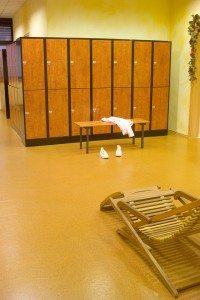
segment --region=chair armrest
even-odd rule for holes
[[[196,201],[191,202],[180,207],[175,208],[160,214],[156,215],[152,217],[150,222],[153,223],[172,216],[185,213],[186,212],[190,211],[195,208],[200,208],[200,200],[196,200]]]
[[[190,201],[194,201],[198,199],[198,198],[195,197],[182,191],[176,191],[174,194],[174,198],[175,200],[179,200],[183,203],[188,203],[182,198],[184,198]]]
[[[120,192],[116,192],[111,194],[103,200],[100,205],[100,210],[104,211],[109,210],[113,210],[113,207],[110,201],[110,199],[116,199],[124,197],[124,194]]]
[[[117,206],[121,209],[125,209],[125,210],[130,212],[131,213],[140,220],[142,221],[142,224],[146,224],[150,222],[151,220],[151,218],[150,218],[144,214],[140,212],[136,209],[135,209],[127,203],[123,201],[119,201],[117,204]],[[141,224],[140,225],[141,227]]]

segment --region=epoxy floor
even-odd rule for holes
[[[132,145],[130,139],[90,142],[90,154],[85,154],[85,149],[80,150],[78,143],[36,147],[25,147],[2,113],[0,113],[0,300],[137,300],[174,299],[149,266],[130,245],[117,235],[116,231],[119,221],[112,218],[108,213],[99,211],[99,204],[109,194],[116,191],[124,191],[135,188],[153,185],[158,185],[165,189],[170,187],[183,190],[200,197],[200,139],[189,139],[183,136],[171,133],[167,136],[145,138],[145,149],[140,149],[140,139],[136,139],[136,145]],[[180,293],[179,299],[195,300],[200,298],[200,285]],[[99,157],[100,146],[104,146],[110,157],[106,161]],[[123,157],[115,157],[116,144],[122,145]]]

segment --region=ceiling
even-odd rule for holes
[[[27,0],[0,0],[0,18],[11,18],[15,15],[22,5]]]

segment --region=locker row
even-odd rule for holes
[[[10,99],[11,107],[11,117],[13,125],[23,138],[24,143],[28,146],[28,140],[33,140],[37,144],[38,140],[65,137],[76,137],[80,133],[74,122],[78,121],[99,120],[103,117],[108,117],[113,115],[125,118],[140,117],[151,121],[145,133],[152,134],[167,134],[170,64],[171,42],[159,41],[144,41],[93,39],[29,38],[21,38],[7,48]],[[115,132],[111,132],[111,128],[105,128],[93,129],[93,135],[108,135],[112,137]]]

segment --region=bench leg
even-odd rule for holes
[[[141,133],[141,148],[144,148],[144,124],[141,124],[141,130],[142,128]]]
[[[86,153],[89,153],[89,127],[87,127],[86,130]]]
[[[133,127],[133,131],[134,135],[132,139],[132,144],[135,144],[135,124],[133,124],[132,127]]]
[[[80,149],[82,149],[82,128],[80,126]]]

